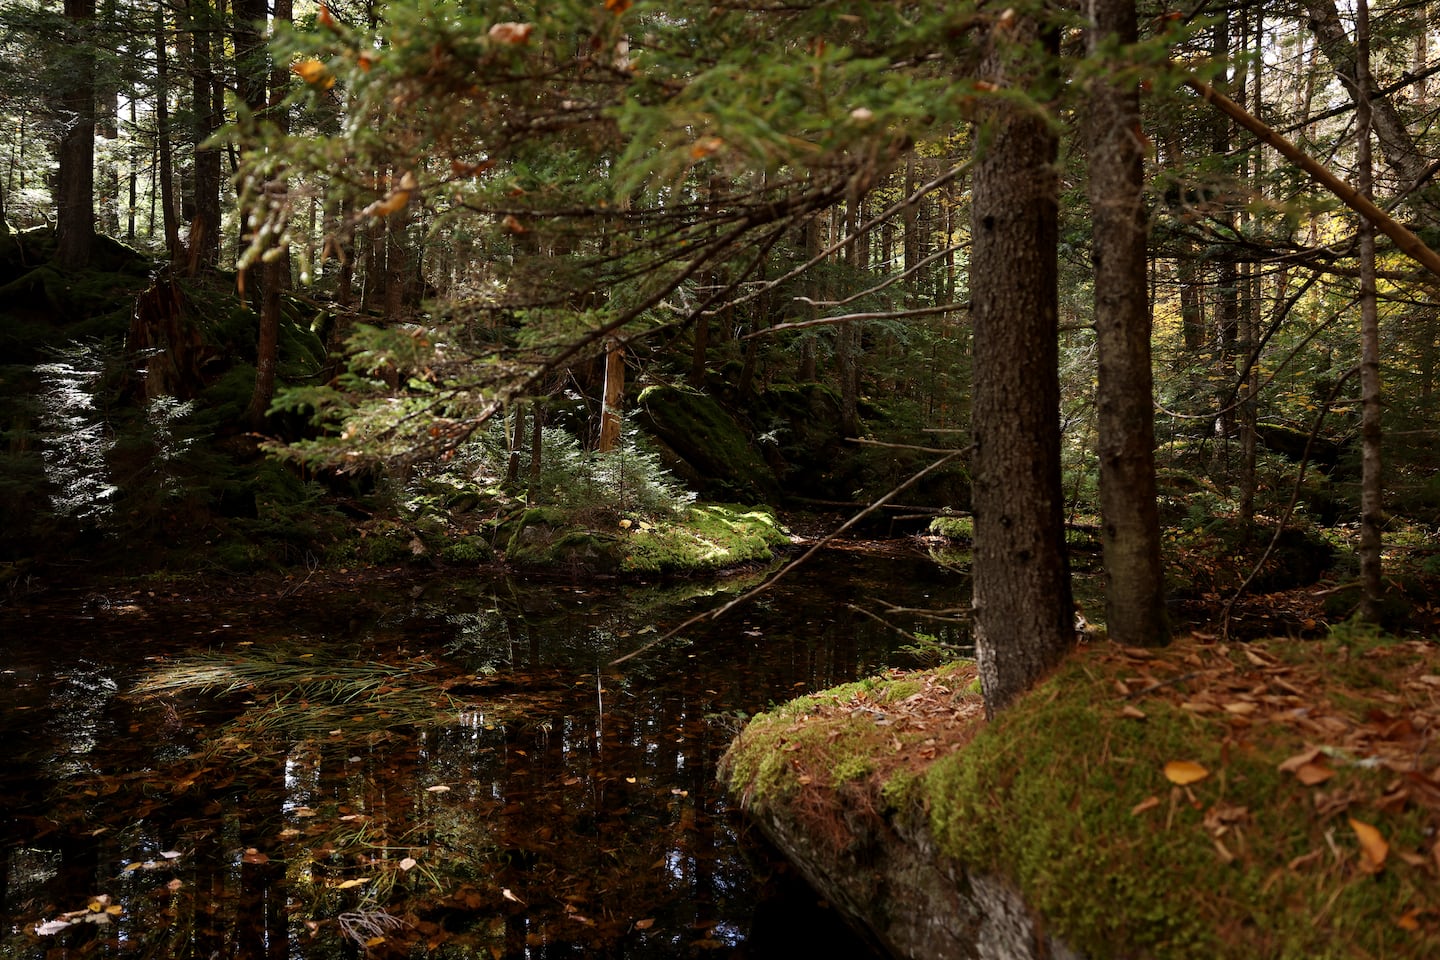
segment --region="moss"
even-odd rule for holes
[[[1374,718],[1430,714],[1426,678],[1440,672],[1440,654],[1433,644],[1395,641],[1369,632],[1345,631],[1320,645],[1277,642],[1234,647],[1180,645],[1164,653],[1135,656],[1109,644],[1093,644],[962,746],[922,752],[913,737],[939,734],[909,730],[913,698],[944,674],[959,704],[974,693],[957,667],[861,681],[785,704],[751,722],[721,763],[726,783],[752,808],[784,815],[843,850],[857,804],[878,816],[922,818],[941,853],[968,867],[1009,877],[1054,934],[1087,955],[1178,958],[1432,957],[1440,946],[1440,895],[1428,867],[1438,818],[1430,802],[1396,800],[1398,766],[1345,760],[1362,754],[1412,762],[1411,747],[1392,743]],[[1330,744],[1333,779],[1308,787],[1279,765],[1314,744]],[[1347,816],[1376,825],[1393,853],[1379,874],[1364,871]],[[1208,768],[1208,778],[1181,788],[1165,779],[1165,764],[1186,759]],[[1225,708],[1244,696],[1261,705],[1256,713]],[[1133,695],[1117,696],[1116,685],[1129,680]],[[895,764],[892,758],[908,753],[918,762]],[[1307,728],[1299,716],[1326,723]]]
[[[624,538],[622,570],[633,573],[704,572],[773,559],[773,548],[788,544],[789,539],[773,514],[767,510],[728,505],[710,504],[689,507],[682,519],[675,521],[630,523]]]
[[[939,516],[931,520],[928,528],[930,533],[953,540],[972,541],[974,536],[974,527],[973,518],[957,516]]]
[[[472,565],[486,562],[493,558],[493,551],[485,538],[471,535],[461,537],[446,544],[440,550],[440,558],[448,563]]]
[[[1335,865],[1289,870],[1286,864],[1318,850],[1327,858],[1344,829],[1311,816],[1311,799],[1277,765],[1304,746],[1299,737],[1277,730],[1273,739],[1158,699],[1143,703],[1144,722],[1122,716],[1110,686],[1114,678],[1077,660],[1005,714],[962,751],[936,761],[917,792],[929,806],[931,830],[945,853],[967,863],[1013,876],[1028,900],[1066,941],[1092,956],[1110,956],[1115,944],[1125,944],[1135,955],[1173,958],[1354,956],[1356,948],[1371,955],[1411,955],[1420,941],[1394,924],[1408,905],[1436,906],[1435,891],[1419,896],[1403,867],[1372,877]],[[1216,775],[1187,789],[1173,788],[1162,776],[1165,762],[1180,759],[1198,762]],[[1351,766],[1343,775],[1357,796],[1380,798],[1390,775]],[[1422,816],[1399,817],[1385,828],[1392,841],[1424,829]],[[1224,809],[1241,811],[1235,827],[1216,838],[1205,819]],[[1133,812],[1151,796],[1162,801],[1149,811]]]
[[[711,498],[747,502],[773,502],[780,492],[775,475],[752,445],[743,426],[712,397],[667,385],[655,385],[642,390],[638,398],[638,420],[657,441],[662,461],[678,477],[703,495]]]

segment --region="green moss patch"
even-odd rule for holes
[[[1275,641],[1236,646],[1186,641],[1156,654],[1105,644],[1089,645],[991,725],[982,725],[958,669],[912,675],[910,689],[947,690],[949,716],[933,708],[937,695],[876,695],[855,684],[793,703],[753,721],[729,751],[723,770],[731,790],[754,809],[785,810],[821,837],[841,832],[858,783],[866,786],[861,804],[887,817],[923,817],[940,850],[970,868],[1009,876],[1056,935],[1088,955],[1187,958],[1440,956],[1440,743],[1440,648],[1433,643],[1344,634],[1320,643]],[[844,787],[826,770],[868,771]],[[892,690],[906,679],[889,674],[877,689]],[[929,714],[909,709],[930,700]]]
[[[789,544],[789,537],[770,510],[730,505],[709,504],[689,507],[682,518],[674,521],[626,523],[621,569],[630,573],[705,572],[773,559],[773,548]]]

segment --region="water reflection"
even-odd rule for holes
[[[749,836],[713,781],[715,763],[743,716],[800,693],[874,672],[897,660],[904,638],[844,605],[870,595],[907,607],[954,605],[955,579],[924,561],[831,554],[750,606],[693,629],[612,671],[610,661],[718,600],[716,585],[586,587],[435,581],[351,596],[295,597],[281,614],[173,607],[144,610],[144,619],[56,610],[0,612],[4,730],[0,953],[8,957],[324,958],[356,955],[366,941],[373,956],[558,957],[789,956],[830,941],[842,955],[863,956],[863,948],[804,892],[797,898],[781,867]],[[337,652],[342,663],[436,663],[422,681],[448,709],[448,722],[426,726],[376,714],[392,701],[355,697],[329,728],[277,734],[264,718],[311,708]],[[180,654],[187,634],[229,657],[278,648],[293,663],[315,663],[315,684],[280,689],[254,684],[227,696],[189,694],[142,701],[128,695],[153,658]],[[68,916],[72,924],[42,938],[29,931]],[[937,630],[933,623],[895,618],[905,629]],[[392,684],[421,683],[397,670]]]

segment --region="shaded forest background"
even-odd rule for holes
[[[529,560],[540,566],[595,566],[595,537],[677,516],[695,499],[848,511],[871,503],[948,451],[961,454],[906,489],[873,529],[969,534],[971,403],[979,377],[972,347],[972,171],[986,150],[984,111],[1007,105],[1042,116],[1057,138],[1059,424],[1064,513],[1080,555],[1099,539],[1094,207],[1083,126],[1098,82],[1117,77],[1140,97],[1158,503],[1172,596],[1217,597],[1240,584],[1281,523],[1290,528],[1253,591],[1332,576],[1355,582],[1361,505],[1363,221],[1184,84],[1208,82],[1347,183],[1362,184],[1372,129],[1374,200],[1426,242],[1440,238],[1431,5],[1405,2],[1369,10],[1372,37],[1331,1],[1134,10],[1135,40],[1089,45],[1082,13],[949,4],[445,4],[65,1],[5,2],[0,5],[0,385],[5,397],[0,509],[6,584],[19,591],[43,571],[176,569],[237,572],[349,562]],[[1391,576],[1394,625],[1425,596],[1440,505],[1435,469],[1437,322],[1433,278],[1382,237],[1375,255],[1376,343],[1383,382],[1384,543],[1414,582]],[[1044,43],[1016,47],[998,83],[982,62],[1019,10],[1044,22]],[[1335,591],[1337,620],[1360,608],[1355,586]]]

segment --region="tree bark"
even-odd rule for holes
[[[70,49],[67,53],[66,83],[59,100],[63,133],[58,148],[57,218],[56,222],[57,244],[55,260],[57,266],[66,270],[82,269],[89,263],[95,230],[94,217],[95,198],[94,143],[96,123],[94,50],[87,34],[95,13],[95,0],[65,0],[64,7]]]
[[[1151,339],[1152,321],[1146,275],[1148,237],[1138,91],[1134,83],[1117,84],[1100,79],[1090,91],[1089,139],[1089,190],[1092,212],[1095,317],[1099,360],[1097,400],[1103,553],[1106,573],[1106,625],[1110,636],[1121,643],[1144,646],[1168,643],[1154,460],[1154,429]],[[1091,55],[1099,53],[1108,40],[1131,45],[1137,40],[1135,0],[1089,0]]]
[[[1405,122],[1391,100],[1375,90],[1367,67],[1363,85],[1359,80],[1359,54],[1340,17],[1335,0],[1306,0],[1305,5],[1318,45],[1358,109],[1362,97],[1369,102],[1371,128],[1386,157],[1406,188],[1426,183],[1429,177],[1430,160],[1421,153]],[[1433,189],[1409,197],[1410,205],[1425,226],[1440,225],[1440,212],[1435,201]]]
[[[971,289],[975,376],[973,494],[975,521],[974,604],[977,655],[987,713],[1001,710],[1060,661],[1074,642],[1074,621],[1064,535],[1059,422],[1057,249],[1058,178],[1056,136],[1044,118],[1018,104],[997,98],[982,106],[972,197]],[[1041,35],[1031,19],[1019,17],[1004,37],[998,29],[979,75],[998,80],[1018,66],[1009,55],[1037,41]]]
[[[622,423],[621,408],[623,403],[625,375],[624,350],[618,341],[612,341],[606,354],[605,362],[602,406],[597,451],[602,454],[612,452],[619,444]]]
[[[1361,361],[1360,365],[1362,422],[1361,426],[1362,462],[1359,556],[1362,590],[1359,616],[1367,622],[1378,623],[1383,596],[1382,537],[1383,516],[1381,390],[1376,282],[1375,224],[1362,217],[1359,234],[1361,329]],[[1356,0],[1357,52],[1356,60],[1358,193],[1372,200],[1373,178],[1371,138],[1373,114],[1370,92],[1368,0]]]
[[[190,37],[192,87],[191,91],[192,123],[191,133],[194,152],[192,183],[193,203],[190,217],[189,256],[195,270],[212,267],[218,262],[221,215],[220,210],[221,157],[218,148],[206,144],[219,127],[220,118],[215,106],[215,82],[213,56],[217,16],[209,0],[186,0],[187,26]]]

